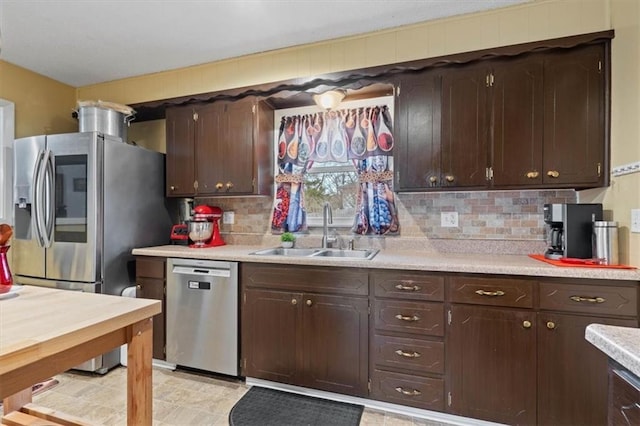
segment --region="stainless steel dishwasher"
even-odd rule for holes
[[[235,376],[239,374],[238,339],[238,263],[228,262],[169,258],[167,264],[167,293],[166,297],[167,315],[167,333],[166,352],[167,362],[182,366]]]

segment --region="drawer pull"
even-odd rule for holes
[[[487,296],[492,297],[501,296],[505,295],[505,292],[500,290],[494,291],[476,290],[475,293],[482,296]]]
[[[395,317],[396,319],[404,321],[414,322],[419,320],[420,318],[420,317],[416,315],[410,316],[404,316],[400,314],[397,314]]]
[[[601,297],[596,297],[594,298],[590,297],[572,296],[569,298],[573,301],[577,302],[598,303],[603,303],[607,300]]]
[[[396,387],[395,390],[400,393],[404,395],[411,396],[417,396],[421,395],[421,392],[420,391],[415,389],[409,390],[405,390],[404,388],[400,387]]]
[[[394,287],[398,290],[405,291],[418,291],[422,288],[420,286],[414,285],[410,286],[401,284],[398,284]]]
[[[400,349],[399,349],[394,352],[398,355],[401,356],[408,358],[418,358],[421,356],[420,353],[414,351],[412,352],[406,352]]]

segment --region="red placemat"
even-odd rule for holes
[[[551,264],[555,266],[566,267],[596,268],[623,269],[637,269],[637,267],[626,265],[607,265],[591,264],[585,263],[583,264],[579,263],[575,263],[574,264],[575,260],[571,261],[567,261],[557,260],[545,258],[543,254],[529,254],[528,256],[534,259],[545,262]]]

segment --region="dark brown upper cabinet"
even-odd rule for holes
[[[452,187],[459,188],[481,188],[487,185],[488,150],[489,136],[487,75],[486,65],[478,64],[448,69],[442,75],[442,86],[441,147],[442,152],[440,186],[444,188]]]
[[[605,100],[606,75],[605,68],[605,49],[603,45],[592,45],[545,55],[544,74],[544,171],[543,182],[545,186],[595,187],[608,185],[608,160],[608,133],[605,128],[609,99]]]
[[[491,132],[492,148],[489,175],[494,187],[541,185],[543,181],[542,159],[543,129],[543,62],[541,56],[535,55],[519,59],[496,62],[490,71],[488,83],[491,89]]]
[[[195,128],[196,122],[194,118],[195,113],[195,109],[190,107],[172,108],[167,110],[166,115],[166,190],[167,196],[172,196],[181,197],[193,195],[195,192],[194,184],[196,180],[195,167],[194,161],[195,157]]]
[[[441,77],[438,72],[429,71],[416,74],[409,74],[399,78],[396,93],[394,133],[397,141],[394,157],[398,164],[396,174],[396,190],[414,190],[429,187],[437,187],[440,180],[440,165],[441,143],[440,137],[441,85]]]
[[[607,185],[608,165],[608,112],[606,47],[603,43],[564,50],[525,54],[512,58],[481,61],[471,64],[455,65],[397,77],[396,132],[398,144],[396,150],[396,191],[459,189],[544,188],[587,188]]]
[[[273,137],[273,110],[265,103],[246,99],[234,102],[217,102],[196,107],[192,106],[171,108],[166,112],[167,156],[167,170],[166,175],[167,197],[269,194],[271,190],[273,171],[272,141]]]

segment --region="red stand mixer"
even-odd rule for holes
[[[193,219],[188,223],[189,237],[193,244],[190,244],[189,247],[196,248],[202,248],[226,245],[220,234],[219,227],[219,222],[223,215],[222,209],[218,207],[205,205],[198,205],[193,210]]]

